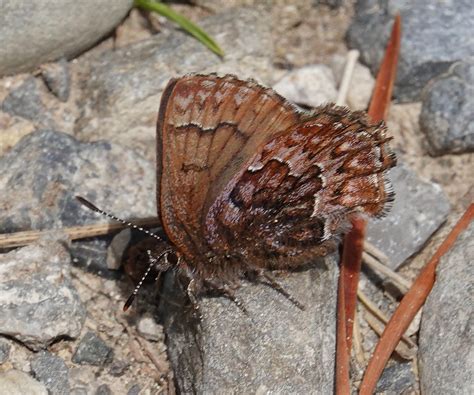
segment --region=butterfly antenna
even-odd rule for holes
[[[100,209],[86,199],[80,196],[76,196],[76,199],[87,208],[104,216],[114,220],[134,229],[138,230],[160,241],[163,241],[159,236],[139,226],[125,220],[117,217],[114,215],[104,211]]]
[[[123,307],[123,312],[127,311],[133,302],[138,292],[146,278],[149,274],[154,265],[163,257],[169,253],[169,251],[167,250],[163,252],[156,258],[153,257],[150,250],[147,250],[147,255],[148,253],[150,263],[149,264],[145,272],[135,287],[132,293],[129,297],[125,303]],[[160,271],[157,277],[157,278],[157,280],[161,273]]]

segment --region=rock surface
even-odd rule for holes
[[[34,375],[37,380],[43,383],[50,393],[56,395],[69,395],[69,370],[62,358],[48,352],[40,352],[31,362],[31,368]]]
[[[474,152],[474,57],[469,61],[455,62],[446,73],[434,79],[423,93],[423,104],[420,119],[420,125],[429,141],[432,155],[442,155],[448,153]]]
[[[71,77],[69,68],[69,64],[65,58],[61,58],[58,62],[45,65],[41,68],[41,75],[44,81],[48,88],[57,98],[63,102],[67,101],[69,97],[71,86]]]
[[[0,339],[0,365],[8,361],[9,356],[11,348],[10,344],[5,341],[6,340]]]
[[[97,389],[95,393],[95,395],[112,395],[112,392],[109,386],[105,384],[101,384]]]
[[[410,363],[395,363],[385,369],[378,382],[375,393],[379,394],[390,395],[408,394],[412,391],[414,392],[416,382],[416,378]]]
[[[461,235],[453,247],[440,261],[437,271],[436,282],[423,309],[422,321],[419,339],[419,355],[420,377],[422,392],[428,394],[474,394],[474,366],[473,362],[474,350],[473,323],[474,268],[473,264],[474,250],[474,222],[469,226]]]
[[[334,76],[330,68],[324,65],[312,65],[293,70],[288,73],[272,87],[273,89],[288,100],[300,105],[304,105],[310,107],[316,107],[336,100],[337,92],[335,86]]]
[[[137,330],[140,335],[144,338],[148,340],[156,342],[159,341],[164,341],[164,337],[163,328],[161,325],[157,324],[156,320],[152,317],[148,316],[143,316],[139,321],[137,325]]]
[[[97,205],[126,218],[132,216],[143,217],[156,215],[155,196],[155,166],[133,151],[106,142],[82,143],[65,134],[49,130],[41,130],[24,137],[10,152],[0,158],[0,190],[8,192],[0,195],[0,206],[4,209],[6,214],[0,217],[0,229],[4,232],[78,225],[87,222],[99,222],[98,216],[83,206],[75,199],[75,195],[81,195],[88,198]]]
[[[112,2],[104,0],[85,0],[80,2],[73,0],[64,0],[60,2],[53,0],[44,0],[40,3],[23,0],[7,0],[2,2],[2,11],[0,15],[0,40],[2,44],[0,48],[0,76],[30,70],[42,63],[53,61],[64,56],[70,58],[85,50],[97,42],[114,28],[126,15],[132,5],[132,0],[117,0]]]
[[[76,135],[83,139],[97,138],[98,135],[109,141],[118,142],[127,147],[135,147],[150,158],[155,158],[155,137],[156,119],[162,91],[171,78],[191,72],[207,73],[213,72],[238,74],[241,78],[254,78],[261,79],[267,83],[271,82],[271,59],[272,49],[271,34],[267,15],[254,9],[241,8],[232,10],[205,19],[200,24],[222,47],[226,54],[223,61],[193,38],[179,30],[169,31],[125,48],[107,52],[97,58],[91,59],[88,67],[83,71],[87,76],[82,96],[83,112],[76,125]]]
[[[113,350],[99,337],[95,333],[91,332],[87,332],[81,340],[75,353],[72,359],[73,363],[83,364],[87,364],[99,366],[109,363],[113,358]]]
[[[395,194],[395,201],[387,216],[379,220],[370,220],[367,231],[367,239],[386,254],[390,260],[392,269],[397,269],[411,256],[417,252],[446,219],[450,211],[450,204],[439,185],[421,180],[413,171],[403,164],[399,163],[396,167],[390,170],[389,175]]]
[[[21,371],[17,370],[10,370],[5,372],[0,372],[0,386],[2,393],[10,395],[22,395],[26,394],[31,395],[48,395],[48,392],[45,386],[37,381],[27,374]]]
[[[9,336],[35,350],[43,349],[53,342],[63,337],[74,338],[79,335],[85,319],[85,309],[76,290],[71,283],[70,272],[70,256],[66,248],[58,241],[53,238],[46,237],[35,244],[4,254],[0,255],[0,276],[2,280],[0,284],[0,334]]]
[[[169,356],[173,366],[180,393],[265,393],[269,392],[288,393],[312,393],[316,387],[319,393],[332,393],[334,371],[336,294],[337,286],[337,257],[333,255],[315,262],[312,269],[277,277],[277,281],[295,298],[306,307],[303,312],[286,298],[268,285],[245,283],[236,295],[246,310],[247,315],[231,301],[223,297],[204,297],[198,301],[202,318],[199,323],[194,318],[192,308],[184,306],[186,302],[169,279],[164,292],[163,304],[161,308],[167,337]],[[174,302],[168,304],[167,299]]]
[[[474,42],[466,38],[471,36],[474,9],[470,0],[451,0],[435,3],[418,0],[409,2],[402,0],[387,1],[383,0],[363,0],[356,3],[356,13],[347,37],[350,46],[360,50],[363,62],[369,65],[374,75],[378,70],[392,26],[393,19],[397,12],[401,13],[402,27],[401,49],[394,94],[398,99],[405,102],[419,99],[421,91],[428,81],[434,77],[446,71],[452,63],[470,56],[474,53]]]
[[[109,270],[107,263],[107,250],[110,244],[111,236],[107,236],[99,238],[83,240],[72,243],[70,250],[73,260],[74,265],[85,271],[96,274],[102,277],[110,279],[117,279],[121,278],[122,274],[119,270]]]
[[[39,91],[37,78],[29,77],[17,88],[10,92],[1,105],[1,110],[11,115],[20,117],[33,122],[40,127],[45,128],[49,128],[54,127],[54,123],[43,102]]]

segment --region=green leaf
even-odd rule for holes
[[[178,24],[183,29],[200,41],[204,45],[219,56],[224,56],[224,52],[214,40],[199,27],[183,16],[177,13],[165,4],[151,0],[134,0],[135,7],[141,8],[146,10],[155,12]]]

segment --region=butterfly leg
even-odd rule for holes
[[[193,315],[200,321],[202,320],[202,315],[201,313],[197,295],[198,295],[198,288],[197,283],[195,279],[191,279],[188,284],[186,288],[186,293],[192,306],[193,311]]]
[[[235,294],[235,290],[230,287],[229,285],[218,282],[211,280],[205,280],[205,284],[211,289],[214,290],[225,297],[232,301],[244,314],[248,315],[248,312],[242,302]]]
[[[257,276],[263,284],[266,284],[270,286],[278,292],[284,296],[298,308],[303,311],[305,310],[305,306],[289,293],[272,275],[265,271],[258,271]]]

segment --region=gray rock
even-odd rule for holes
[[[31,362],[31,369],[36,379],[43,383],[50,393],[56,395],[67,395],[70,393],[69,388],[69,370],[63,359],[48,352],[40,352]]]
[[[65,134],[43,129],[25,137],[9,152],[0,158],[0,190],[6,191],[0,195],[0,205],[5,211],[0,217],[0,229],[4,232],[70,226],[91,222],[96,223],[100,220],[97,215],[84,207],[75,199],[75,195],[84,195],[99,206],[126,218],[152,216],[156,215],[155,180],[155,166],[134,152],[105,142],[89,143],[82,143]]]
[[[0,15],[0,68],[0,76],[30,70],[42,63],[53,61],[62,57],[71,58],[90,47],[114,29],[117,24],[123,19],[132,6],[133,0],[121,0],[112,2],[104,0],[86,0],[82,1],[66,0],[59,2],[52,0],[44,0],[40,3],[23,0],[7,0],[2,2],[2,11]]]
[[[68,61],[64,57],[57,62],[44,65],[41,69],[41,75],[44,81],[48,88],[57,98],[63,102],[67,101],[69,97],[71,85],[71,79]]]
[[[431,154],[440,155],[448,153],[474,152],[474,57],[467,61],[455,62],[447,73],[436,78],[431,82],[423,93],[423,104],[420,116],[420,125],[430,144]]]
[[[446,219],[450,211],[450,205],[440,186],[434,183],[423,181],[410,169],[405,165],[400,163],[388,173],[395,192],[395,201],[387,216],[382,219],[370,220],[367,231],[367,239],[386,254],[390,260],[392,269],[397,269],[403,264],[405,260],[417,252]]]
[[[312,65],[293,70],[288,73],[279,81],[272,88],[287,99],[297,104],[313,107],[335,101],[337,96],[336,85],[333,73],[330,68],[325,65]]]
[[[147,340],[154,341],[159,342],[157,341],[163,342],[164,338],[163,327],[157,324],[155,320],[149,316],[145,316],[140,318],[137,327],[138,333]]]
[[[73,264],[85,271],[96,274],[104,278],[111,279],[121,279],[122,273],[116,270],[109,270],[106,260],[107,258],[107,250],[112,236],[108,236],[103,238],[97,238],[79,241],[72,244],[70,248],[70,252],[73,258]]]
[[[474,42],[466,37],[471,37],[474,9],[470,0],[448,0],[434,4],[423,0],[418,0],[409,2],[402,0],[362,0],[357,2],[356,9],[356,14],[347,36],[349,45],[360,50],[363,62],[370,66],[373,73],[377,72],[389,37],[394,17],[397,12],[401,13],[402,27],[401,51],[394,94],[401,101],[416,101],[419,97],[422,89],[430,79],[446,71],[453,62],[466,58],[474,53]]]
[[[243,78],[249,77],[260,78],[269,84],[272,67],[271,61],[272,45],[269,16],[252,9],[235,9],[207,18],[199,23],[222,47],[226,54],[223,61],[193,38],[179,30],[165,32],[149,39],[119,50],[105,52],[102,56],[90,60],[89,68],[84,66],[84,87],[81,101],[83,105],[82,116],[78,119],[75,129],[76,135],[86,140],[95,139],[99,136],[110,141],[120,142],[124,146],[133,147],[147,154],[151,158],[155,158],[155,136],[157,112],[162,92],[170,78],[192,72],[208,73],[213,72],[236,74]]]
[[[97,389],[95,393],[95,395],[112,395],[112,391],[108,385],[106,384],[101,384]]]
[[[346,0],[313,0],[313,4],[318,6],[319,5],[323,5],[328,6],[333,9],[336,9],[344,5],[345,1]]]
[[[74,355],[73,354],[72,360],[74,363],[101,366],[111,362],[113,358],[113,350],[102,339],[92,332],[87,332],[81,340]]]
[[[436,282],[423,309],[422,321],[419,338],[419,355],[420,379],[422,393],[431,394],[474,394],[474,366],[473,362],[474,348],[473,323],[474,281],[474,222],[469,226],[461,235],[453,247],[440,261],[437,271]]]
[[[116,377],[120,377],[124,375],[126,371],[130,366],[130,364],[128,361],[118,360],[114,359],[110,365],[109,368],[109,372],[112,376]]]
[[[29,77],[17,88],[10,92],[4,100],[1,106],[1,110],[9,114],[21,117],[34,122],[44,127],[53,127],[54,123],[48,113],[41,99],[36,79],[32,77]]]
[[[184,393],[313,393],[316,387],[319,393],[333,393],[336,312],[337,268],[337,257],[333,255],[314,262],[314,268],[296,273],[286,273],[276,279],[290,294],[305,306],[305,312],[299,309],[285,297],[267,285],[244,282],[236,294],[246,310],[247,314],[225,297],[203,297],[198,299],[201,317],[199,323],[178,287],[169,276],[164,289],[160,315],[164,320],[169,357],[173,367],[179,391]]]
[[[4,363],[8,360],[10,352],[11,347],[9,343],[8,343],[4,340],[0,340],[0,365]]]
[[[411,391],[415,392],[416,378],[411,366],[411,363],[404,363],[396,362],[386,368],[385,368],[377,384],[375,393],[382,393],[385,395],[392,395],[407,394]]]
[[[23,343],[33,350],[43,349],[56,340],[63,337],[74,338],[79,335],[85,319],[86,312],[77,292],[71,283],[70,272],[70,256],[65,246],[53,236],[44,238],[35,244],[0,255],[0,333]]]
[[[127,392],[127,395],[138,395],[140,393],[141,389],[140,385],[136,384],[133,384],[129,389]]]
[[[10,370],[5,372],[0,372],[0,383],[1,393],[11,395],[22,395],[26,394],[31,395],[48,395],[48,391],[42,383],[40,383],[27,374],[21,371],[17,370]]]

